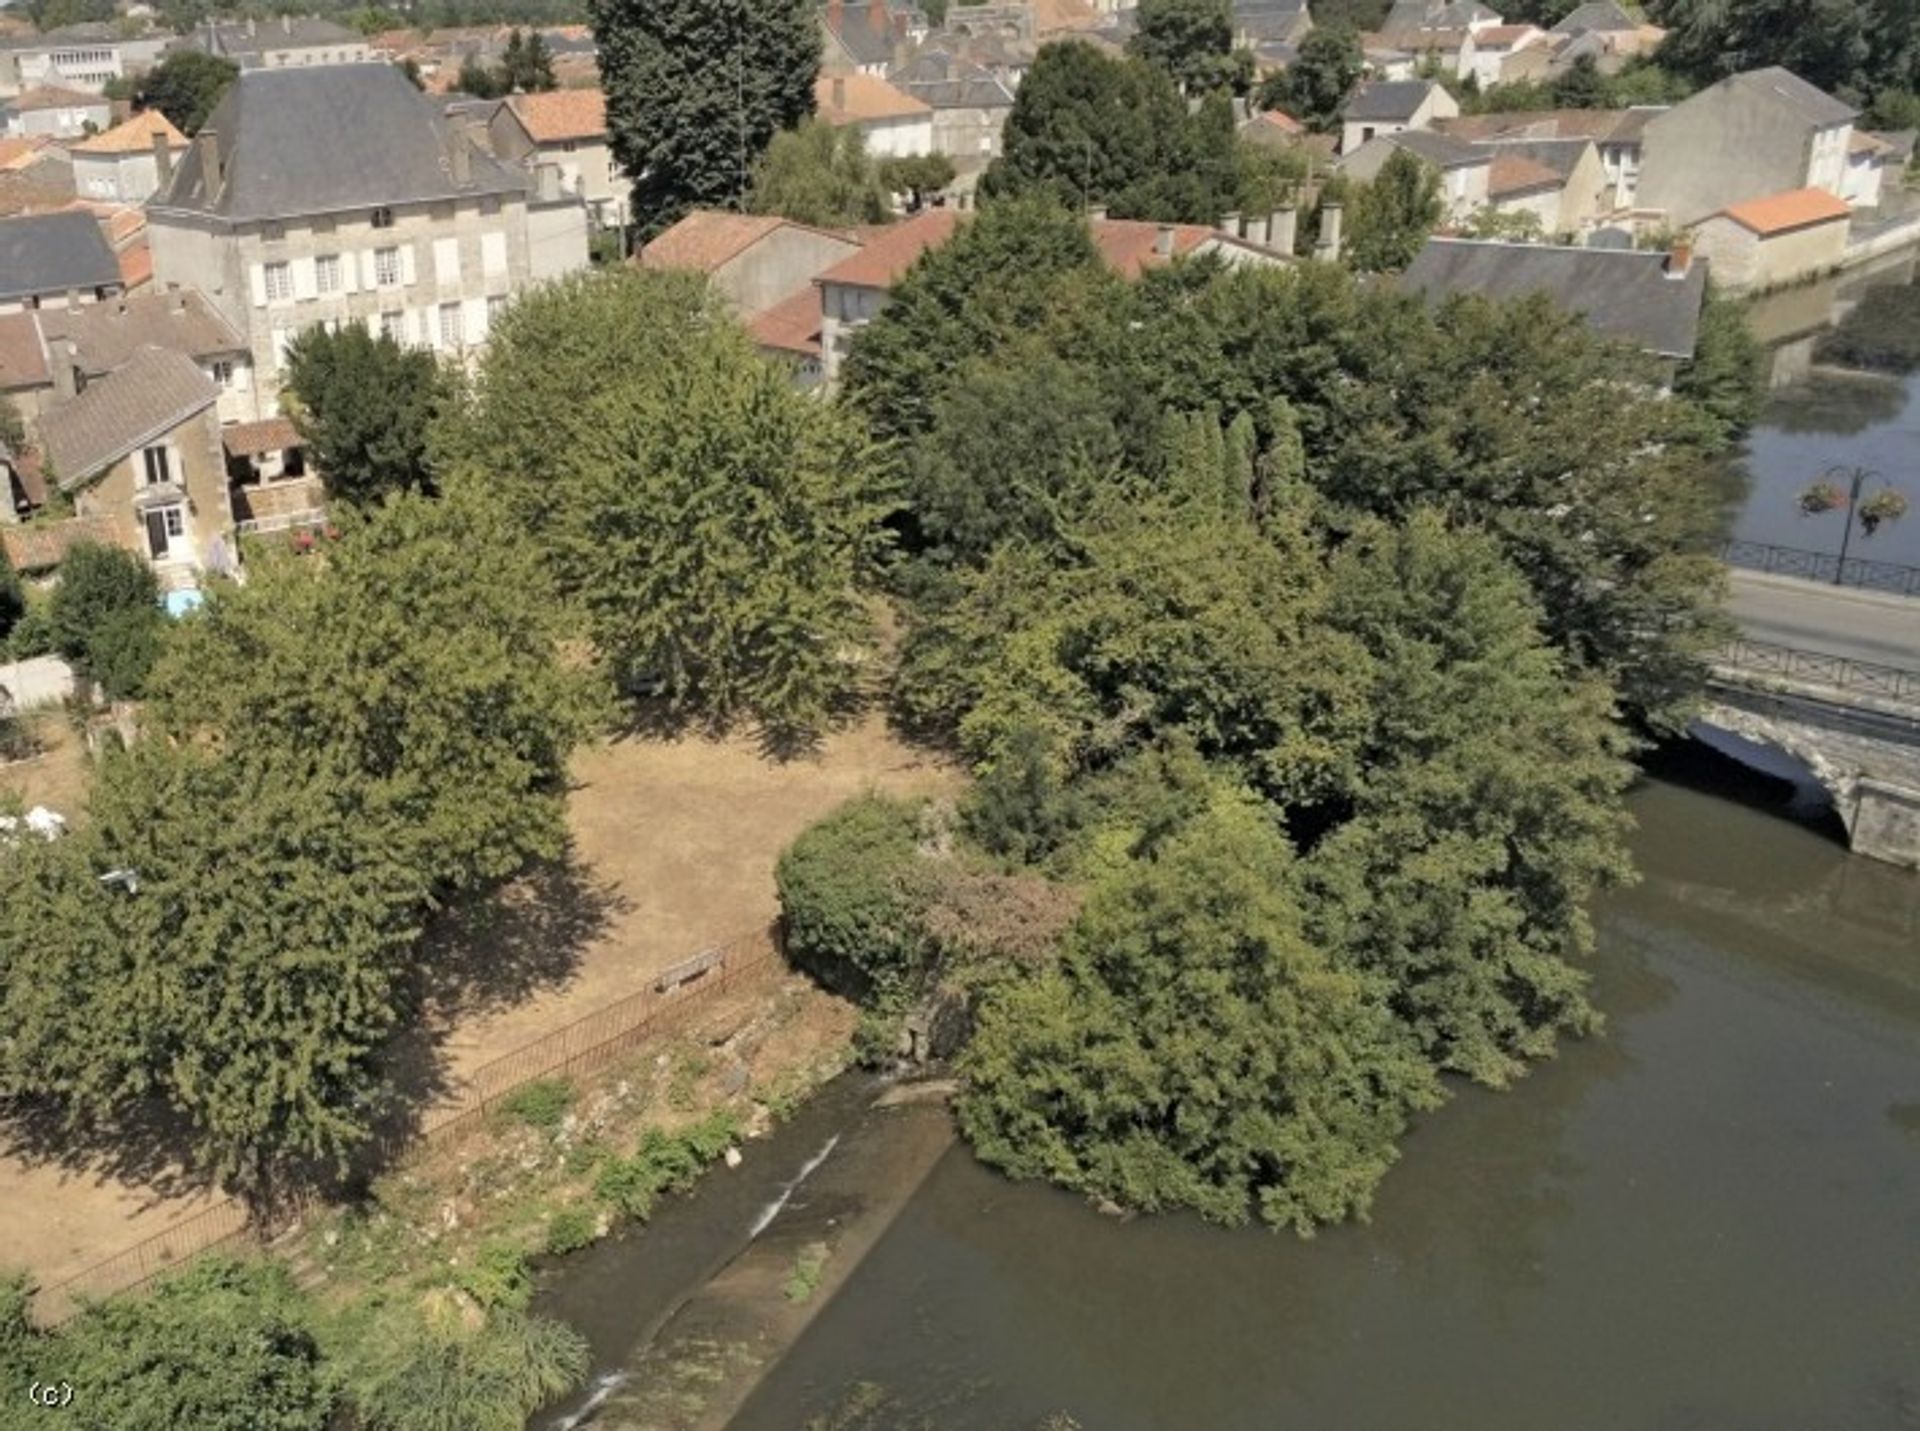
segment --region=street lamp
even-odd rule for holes
[[[1834,585],[1844,585],[1845,569],[1856,519],[1867,537],[1871,538],[1883,524],[1899,520],[1907,511],[1907,500],[1904,494],[1889,484],[1863,501],[1862,492],[1869,481],[1878,478],[1885,482],[1883,473],[1864,467],[1839,464],[1829,468],[1820,480],[1810,485],[1799,496],[1800,510],[1809,515],[1819,515],[1838,507],[1844,509],[1843,539],[1837,565]]]

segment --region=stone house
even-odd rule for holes
[[[0,37],[0,98],[15,96],[39,86],[54,86],[99,93],[109,81],[137,74],[157,63],[172,36],[163,31],[137,36],[124,35],[116,23],[94,22],[60,27],[41,33]]]
[[[1545,48],[1547,33],[1531,24],[1489,26],[1469,33],[1459,53],[1457,74],[1463,79],[1471,77],[1482,90],[1503,82],[1508,77],[1508,68],[1521,53],[1535,47]]]
[[[1843,192],[1856,110],[1778,66],[1731,76],[1648,120],[1644,133],[1645,153],[1638,185],[1638,206],[1663,213],[1668,223],[1682,228],[1749,199],[1815,187],[1837,196]]]
[[[69,146],[75,192],[81,199],[134,204],[143,202],[155,192],[189,145],[184,135],[157,109],[140,112],[124,123]]]
[[[123,282],[120,266],[93,214],[78,209],[0,219],[0,313],[101,301],[122,291]]]
[[[1341,154],[1351,153],[1370,140],[1380,136],[1432,128],[1436,121],[1459,116],[1459,105],[1443,87],[1433,80],[1378,81],[1362,87],[1350,100],[1342,116]]]
[[[575,89],[511,95],[494,109],[486,124],[495,155],[523,166],[544,162],[558,166],[563,191],[581,196],[596,223],[601,228],[623,228],[631,222],[631,182],[613,157],[607,128],[604,93],[598,89]]]
[[[906,94],[930,106],[932,122],[932,151],[949,157],[961,179],[984,169],[1001,151],[1004,126],[1015,100],[1011,87],[985,67],[942,52],[926,52],[891,73],[891,81]]]
[[[1643,137],[1648,120],[1665,111],[1660,107],[1636,107],[1623,110],[1567,110],[1521,111],[1461,117],[1443,122],[1436,127],[1450,136],[1474,142],[1508,140],[1591,139],[1598,155],[1605,183],[1601,206],[1604,211],[1619,212],[1634,209],[1644,154]]]
[[[270,69],[317,65],[367,63],[375,58],[369,40],[359,32],[317,17],[285,15],[263,19],[252,18],[226,23],[210,20],[178,42],[180,48],[193,49],[232,61],[242,69]]]
[[[816,112],[821,119],[837,128],[853,127],[862,135],[868,155],[876,159],[923,156],[935,152],[933,106],[878,76],[858,73],[845,75],[821,75],[816,82]]]
[[[1530,213],[1538,219],[1543,233],[1550,235],[1581,235],[1593,229],[1611,211],[1609,183],[1595,143],[1583,137],[1544,139],[1505,139],[1488,141],[1479,146],[1491,156],[1489,202],[1498,210],[1511,213]]]
[[[99,94],[70,88],[42,86],[24,91],[0,104],[0,133],[8,137],[48,136],[58,138],[74,137],[105,129],[112,123],[112,104]]]
[[[823,36],[822,73],[830,75],[859,74],[882,78],[890,66],[906,61],[913,45],[928,35],[927,19],[917,9],[885,0],[869,0],[848,4],[841,0],[827,0],[820,12]]]
[[[1853,212],[1844,200],[1822,187],[1808,187],[1739,202],[1696,223],[1692,231],[1697,251],[1712,261],[1716,280],[1730,291],[1747,291],[1780,287],[1833,270],[1844,261]]]
[[[39,427],[48,478],[72,500],[76,515],[107,526],[118,544],[145,554],[169,588],[197,585],[201,570],[225,571],[233,568],[232,517],[217,411],[219,391],[190,356],[145,346],[112,372],[84,382],[66,357],[63,344],[53,357],[56,402],[40,417]]]
[[[1493,157],[1483,148],[1439,132],[1414,130],[1376,137],[1340,159],[1335,168],[1355,181],[1371,184],[1394,153],[1405,151],[1439,174],[1445,219],[1461,221],[1488,204]]]
[[[285,349],[297,332],[316,324],[358,323],[403,343],[462,357],[484,342],[490,324],[516,291],[587,265],[587,211],[581,196],[563,192],[557,167],[542,163],[531,174],[490,154],[475,127],[449,120],[392,65],[367,64],[246,71],[227,93],[147,211],[155,284],[197,288],[245,335],[263,397],[277,395]]]
[[[815,276],[861,251],[861,243],[852,234],[817,228],[777,216],[741,214],[714,210],[695,210],[644,246],[634,262],[647,269],[699,272],[743,315],[755,315],[803,289],[809,292]]]

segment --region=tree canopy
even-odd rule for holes
[[[756,168],[748,208],[755,213],[774,214],[815,226],[847,226],[882,223],[888,215],[887,195],[857,126],[838,127],[818,118],[808,118],[795,129],[776,133]]]
[[[1227,0],[1143,0],[1136,12],[1136,28],[1128,43],[1128,53],[1164,70],[1185,94],[1197,96],[1222,87],[1244,87],[1251,76],[1251,57],[1236,66],[1233,48],[1233,24]]]
[[[427,451],[427,433],[436,414],[447,400],[447,384],[431,349],[403,347],[386,334],[376,337],[356,323],[334,331],[316,323],[296,336],[288,346],[286,386],[295,425],[331,496],[357,502],[374,501],[392,492],[432,490]]]
[[[1411,263],[1441,219],[1440,175],[1435,169],[1403,149],[1395,149],[1372,182],[1355,187],[1348,202],[1348,234],[1344,257],[1351,266],[1362,272],[1397,272]]]
[[[47,612],[49,633],[54,648],[117,700],[139,696],[160,650],[166,621],[160,608],[159,583],[151,567],[130,551],[89,542],[77,542],[67,552]]]
[[[184,49],[170,52],[141,78],[132,98],[136,109],[157,109],[187,136],[197,133],[238,75],[238,66],[229,60],[196,50]]]
[[[1364,59],[1357,31],[1332,25],[1324,20],[1302,40],[1295,62],[1268,79],[1257,93],[1262,108],[1280,108],[1307,127],[1324,133],[1337,127],[1339,116],[1364,71]]]
[[[745,6],[733,0],[592,0],[591,7],[612,152],[632,181],[634,210],[646,232],[659,232],[694,207],[744,208],[755,167],[776,134],[812,114],[821,43],[815,7],[806,0],[772,0]]]

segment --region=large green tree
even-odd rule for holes
[[[1655,19],[1670,31],[1657,56],[1662,64],[1703,84],[1768,65],[1782,65],[1815,85],[1860,100],[1883,88],[1912,89],[1920,86],[1920,22],[1904,0],[1707,0],[1658,0],[1649,7]]]
[[[1385,983],[1313,947],[1289,887],[1292,854],[1270,813],[1224,790],[1183,829],[1123,863],[1094,889],[1056,968],[1010,979],[987,996],[961,1067],[966,1082],[957,1106],[961,1126],[982,1158],[1018,1177],[1044,1177],[1134,1209],[1191,1208],[1221,1222],[1260,1221],[1303,1231],[1362,1212],[1394,1157],[1408,1111],[1437,1103],[1437,1086],[1414,1041],[1387,1008]]]
[[[1293,63],[1269,79],[1257,93],[1261,107],[1282,109],[1312,129],[1325,132],[1335,128],[1340,114],[1364,70],[1364,60],[1357,32],[1322,23],[1305,38]]]
[[[812,117],[795,129],[776,133],[756,168],[748,207],[754,213],[779,215],[802,223],[823,226],[845,226],[880,223],[888,216],[887,196],[858,127],[837,125]]]
[[[53,646],[115,699],[135,698],[142,693],[149,672],[160,651],[165,620],[160,609],[159,583],[151,567],[131,552],[90,542],[74,543],[62,561],[59,579],[48,606],[48,626]]]
[[[427,434],[434,417],[446,400],[447,384],[431,349],[403,347],[386,335],[375,337],[357,323],[332,331],[317,323],[298,335],[288,347],[286,383],[295,424],[330,495],[352,501],[372,501],[397,491],[431,490],[432,482],[427,456]]]
[[[1348,206],[1349,236],[1344,258],[1358,271],[1371,273],[1399,271],[1412,262],[1441,218],[1440,176],[1436,170],[1404,149],[1395,149],[1372,182],[1356,187]]]
[[[171,52],[140,79],[132,100],[137,109],[157,109],[182,132],[190,136],[197,132],[238,76],[238,67],[232,61],[196,50],[184,49]]]
[[[1231,82],[1233,24],[1227,0],[1142,0],[1135,13],[1135,30],[1127,45],[1129,54],[1162,68],[1186,94],[1197,95]]]
[[[744,208],[751,187],[754,168],[776,133],[812,114],[821,43],[815,6],[803,0],[593,0],[590,5],[613,153],[632,180],[635,213],[644,230],[657,233],[694,207]]]
[[[554,285],[520,302],[494,334],[472,406],[449,441],[461,451],[454,467],[477,490],[516,509],[544,508],[530,531],[618,689],[657,688],[675,714],[717,724],[751,719],[782,740],[817,733],[859,688],[868,621],[859,591],[882,551],[888,496],[882,468],[863,429],[846,411],[802,395],[699,290],[672,276],[617,272]],[[541,395],[557,396],[570,412],[556,420]]]

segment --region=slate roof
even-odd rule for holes
[[[823,23],[857,64],[862,66],[885,64],[893,58],[896,35],[895,20],[885,5],[877,7],[862,0],[849,3],[837,5],[829,4],[821,13]]]
[[[149,202],[150,210],[205,214],[232,220],[270,219],[529,190],[530,177],[469,142],[397,68],[384,62],[244,71],[204,126],[217,134],[222,176],[203,174],[203,149],[194,146],[176,167],[170,184]],[[453,179],[454,144],[467,145],[469,176],[463,184]]]
[[[117,370],[89,383],[77,398],[43,412],[40,419],[42,442],[58,483],[66,491],[78,486],[127,454],[165,434],[217,400],[218,390],[188,355],[148,346]]]
[[[209,22],[184,38],[187,45],[227,57],[257,56],[269,51],[337,46],[358,46],[366,43],[365,37],[358,32],[326,20],[310,16],[279,16],[258,21],[250,26],[247,22],[223,23]]]
[[[927,52],[890,72],[889,77],[899,88],[935,109],[975,108],[981,109],[1010,108],[1014,98],[1012,91],[995,75],[984,67],[942,52]]]
[[[15,51],[32,51],[65,47],[78,44],[119,44],[125,42],[116,25],[105,22],[83,22],[60,27],[44,32],[19,34],[0,37],[0,49]]]
[[[1850,122],[1857,117],[1857,110],[1782,67],[1773,66],[1732,76],[1720,82],[1721,86],[1742,89],[1777,99],[1791,106],[1812,126],[1825,127]]]
[[[12,300],[35,294],[52,294],[117,286],[121,280],[117,262],[92,214],[77,210],[57,213],[27,215],[0,220],[0,300]]]
[[[1564,311],[1581,314],[1596,332],[1664,357],[1688,359],[1694,352],[1708,276],[1708,261],[1695,258],[1681,277],[1669,276],[1667,253],[1434,238],[1430,239],[1399,280],[1400,288],[1435,302],[1462,292],[1506,303],[1539,292]]]
[[[1426,131],[1405,131],[1380,137],[1381,141],[1406,150],[1443,170],[1487,163],[1490,156],[1480,147],[1443,134]]]
[[[1497,162],[1500,158],[1521,158],[1545,168],[1563,181],[1569,179],[1585,154],[1592,146],[1592,141],[1584,137],[1558,138],[1503,139],[1483,142],[1480,146]]]
[[[1640,29],[1640,23],[1613,0],[1590,0],[1590,3],[1580,4],[1552,28],[1552,33],[1570,36],[1596,31],[1604,32],[1633,31]]]
[[[1505,199],[1549,189],[1559,189],[1565,181],[1552,169],[1521,154],[1495,156],[1490,168],[1488,191],[1490,199]]]
[[[1344,113],[1344,118],[1351,121],[1404,121],[1411,118],[1437,86],[1432,81],[1422,80],[1376,82],[1365,86],[1350,100]]]

